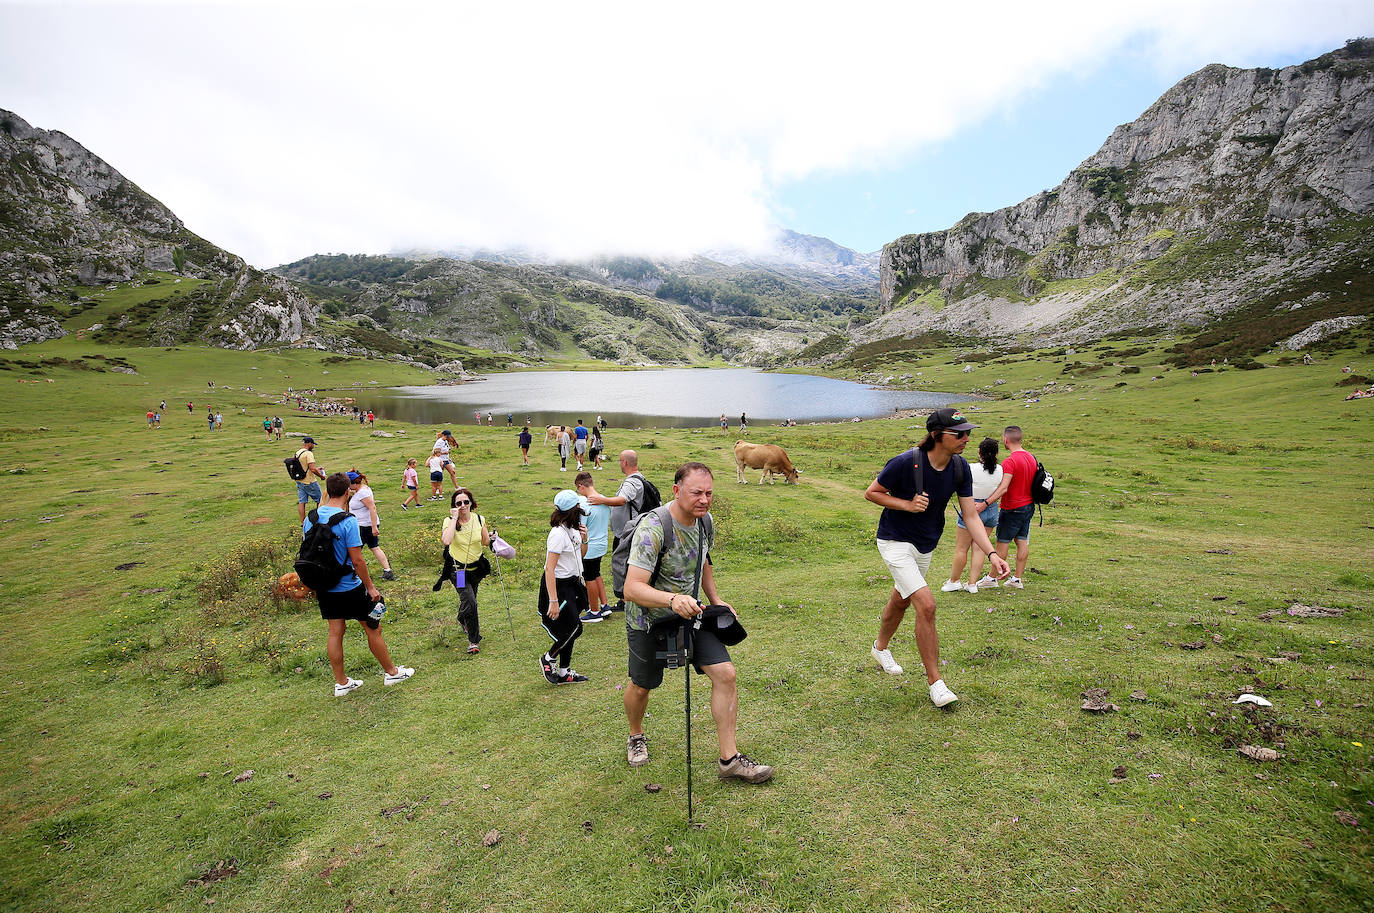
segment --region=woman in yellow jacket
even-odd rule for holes
[[[441,540],[454,564],[453,583],[460,599],[457,618],[469,641],[467,652],[472,655],[479,652],[480,634],[477,601],[477,588],[488,567],[483,550],[491,544],[491,533],[483,518],[476,513],[477,506],[475,496],[467,488],[457,488],[452,495],[450,516],[444,521]]]

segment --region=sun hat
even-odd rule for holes
[[[554,506],[560,510],[569,510],[576,506],[580,506],[580,499],[578,493],[570,489],[563,489],[556,494],[554,498]]]

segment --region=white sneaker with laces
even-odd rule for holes
[[[875,660],[879,662],[885,672],[895,675],[899,675],[903,673],[903,667],[894,661],[890,649],[879,650],[876,646],[876,641],[871,650],[871,654]]]
[[[361,680],[349,678],[346,684],[340,684],[336,683],[334,686],[334,697],[340,697],[346,695],[359,688],[364,684]]]
[[[973,585],[980,588],[996,588],[1000,585],[997,580],[989,575],[984,575]]]
[[[964,587],[961,581],[947,580],[941,587],[941,592],[955,592],[963,590]]]
[[[967,593],[976,595],[978,592],[978,585],[975,583],[966,584],[964,588]]]
[[[1005,585],[1009,588],[1023,589],[1023,582],[1021,578],[1013,576],[1009,580]]]
[[[384,685],[390,686],[404,681],[413,676],[415,672],[414,668],[402,666],[398,666],[396,674],[384,673]]]
[[[929,691],[931,699],[935,706],[942,708],[958,700],[958,698],[947,686],[942,679],[929,686]]]

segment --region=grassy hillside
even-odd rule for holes
[[[610,431],[609,447],[636,447],[663,488],[679,461],[698,458],[717,468],[718,581],[751,632],[739,648],[742,747],[779,771],[764,788],[715,783],[705,682],[693,682],[698,830],[685,826],[681,678],[671,677],[650,703],[651,765],[628,769],[621,697],[626,655],[619,621],[589,626],[575,656],[587,686],[550,688],[534,664],[547,639],[536,623],[533,600],[552,494],[570,481],[544,447],[522,471],[512,434],[458,423],[460,476],[520,556],[501,565],[516,636],[512,644],[498,577],[482,584],[483,653],[466,657],[452,593],[433,593],[440,509],[399,510],[402,461],[425,452],[435,429],[379,420],[380,439],[345,420],[301,417],[266,398],[280,388],[410,383],[429,375],[406,367],[303,351],[239,353],[207,348],[121,349],[69,338],[0,355],[3,522],[11,547],[0,589],[5,625],[0,711],[0,910],[576,910],[1252,910],[1350,910],[1371,908],[1374,718],[1370,711],[1371,487],[1359,461],[1374,445],[1374,401],[1344,402],[1342,364],[1374,377],[1374,354],[1344,348],[1322,353],[1318,364],[1201,372],[1162,369],[1162,342],[1120,340],[1109,353],[1024,352],[962,370],[967,350],[940,343],[862,369],[914,373],[934,387],[1035,393],[968,404],[984,430],[1015,421],[1060,482],[1060,494],[1033,535],[1027,589],[936,595],[946,679],[962,698],[951,712],[931,708],[921,675],[885,676],[867,654],[890,581],[871,543],[877,512],[860,494],[886,459],[920,438],[920,419],[751,430],[751,437],[783,444],[804,473],[800,486],[736,486],[726,438],[711,431]],[[396,659],[419,669],[413,681],[384,689],[357,633],[346,638],[346,667],[367,686],[335,701],[316,608],[275,602],[267,591],[298,539],[294,491],[280,463],[293,446],[262,441],[260,417],[274,412],[317,439],[322,466],[366,469],[380,497],[383,542],[401,579],[387,585],[387,638]],[[1106,687],[1120,711],[1098,717],[1079,710],[1084,688]],[[1285,614],[1295,602],[1344,610],[1341,617],[1303,620]],[[1242,710],[1229,702],[1244,689],[1267,695],[1274,710]],[[1235,753],[1242,743],[1276,748],[1284,757],[1263,765]],[[164,397],[170,407],[161,431],[145,430],[144,413]],[[908,626],[893,647],[909,670],[919,665]],[[224,432],[205,432],[205,405],[225,412]],[[931,576],[950,566],[953,520]]]

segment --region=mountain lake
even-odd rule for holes
[[[504,426],[508,412],[516,425],[574,424],[579,418],[589,426],[600,414],[611,427],[717,427],[722,411],[736,430],[743,411],[751,422],[775,424],[785,421],[839,421],[888,416],[905,409],[934,408],[978,398],[965,394],[890,390],[826,377],[745,369],[687,368],[621,371],[531,371],[487,374],[475,381],[459,385],[416,386],[356,391],[357,405],[389,418],[424,424],[455,426],[474,423],[476,411],[494,413],[496,423]]]

